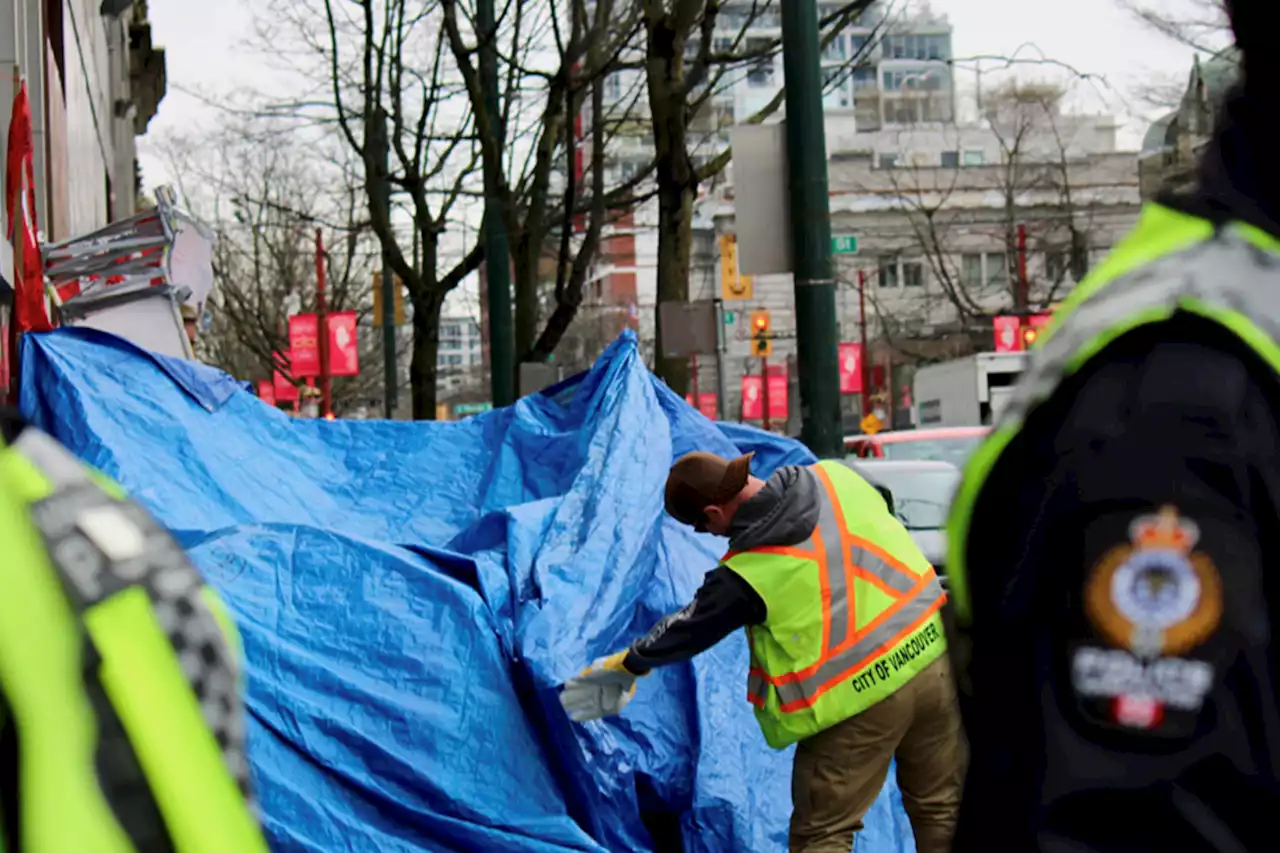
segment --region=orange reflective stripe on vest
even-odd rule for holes
[[[813,705],[825,692],[856,675],[923,625],[945,603],[945,595],[924,594],[937,577],[933,569],[917,573],[873,543],[849,533],[841,504],[828,472],[819,467],[813,469],[826,491],[817,526],[809,541],[800,547],[751,549],[752,554],[771,553],[816,562],[821,584],[823,650],[819,659],[800,671],[771,676],[760,666],[752,643],[752,665],[748,679],[748,700],[758,707],[764,706],[770,684],[776,690],[782,712],[793,712]],[[856,626],[857,602],[854,597],[854,579],[862,579],[894,601],[859,630]]]

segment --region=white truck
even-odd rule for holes
[[[916,426],[921,429],[942,427],[992,425],[1010,398],[1017,381],[1027,364],[1030,354],[1026,352],[992,353],[988,352],[922,367],[917,370],[914,379],[914,398],[916,402]]]

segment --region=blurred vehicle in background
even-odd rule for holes
[[[946,549],[945,528],[951,501],[961,479],[961,471],[956,465],[943,461],[865,459],[850,456],[845,461],[867,480],[877,487],[891,504],[892,509],[926,557],[940,574],[945,571]]]
[[[981,441],[991,431],[989,426],[969,426],[882,432],[874,435],[858,435],[846,437],[845,442],[846,455],[852,457],[849,461],[868,459],[934,461],[946,462],[962,467]]]

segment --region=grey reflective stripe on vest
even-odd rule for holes
[[[784,705],[813,698],[825,684],[848,670],[850,677],[886,643],[908,628],[942,597],[942,589],[936,578],[871,632],[833,656],[831,652],[846,644],[855,632],[856,602],[850,607],[848,569],[856,567],[857,573],[873,578],[882,586],[905,597],[920,583],[905,575],[872,551],[853,543],[846,552],[836,511],[825,488],[821,488],[819,522],[814,534],[802,547],[816,551],[820,545],[826,558],[826,572],[831,598],[828,642],[822,653],[825,661],[814,673],[803,679],[780,680],[788,676],[773,676],[780,701]],[[754,673],[748,677],[748,695],[755,704],[762,704],[769,686],[766,678]],[[752,667],[763,671],[753,652]]]
[[[1106,284],[1077,307],[1033,354],[1029,365],[1001,417],[999,426],[1023,421],[1032,410],[1047,399],[1064,380],[1073,357],[1098,336],[1126,318],[1151,308],[1175,309],[1182,300],[1196,300],[1244,314],[1274,338],[1280,341],[1280,257],[1258,248],[1230,228],[1212,238],[1141,267]]]
[[[46,433],[27,427],[10,447],[29,461],[52,484],[54,493],[30,506],[30,514],[73,607],[81,613],[127,589],[138,586],[148,594],[155,617],[168,640],[200,706],[204,719],[220,746],[225,764],[248,799],[251,793],[237,661],[219,624],[202,597],[203,581],[171,534],[137,503],[112,497],[95,482],[81,462]]]

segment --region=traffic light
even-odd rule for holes
[[[770,331],[770,316],[767,310],[752,311],[750,319],[751,325],[751,355],[758,357],[766,357],[772,354],[772,337]]]
[[[1022,336],[1024,348],[1030,349],[1035,342],[1038,335],[1038,329],[1032,326],[1025,326],[1022,330]]]

